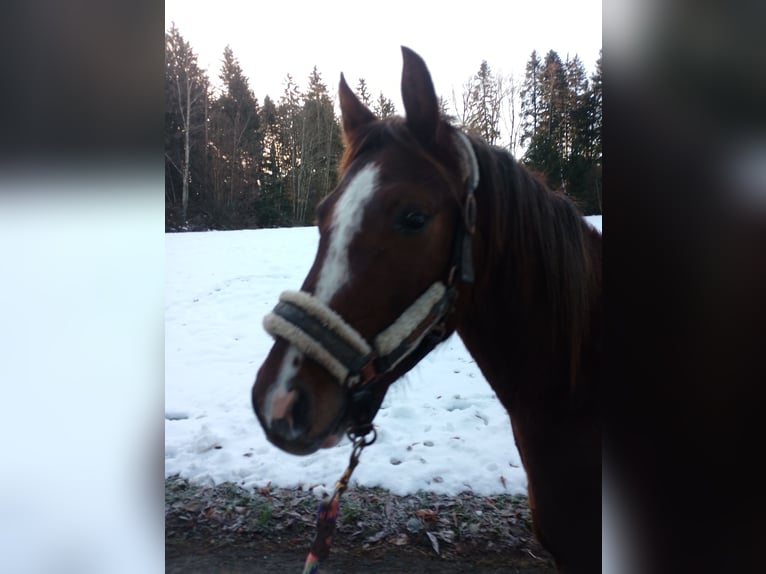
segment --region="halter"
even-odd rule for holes
[[[351,391],[353,402],[360,406],[369,401],[373,384],[392,371],[407,357],[421,359],[447,337],[447,320],[454,309],[458,294],[456,278],[465,283],[473,283],[472,238],[476,228],[476,208],[475,193],[479,180],[478,162],[469,140],[462,132],[456,132],[455,141],[459,154],[463,171],[467,176],[467,194],[453,246],[452,262],[446,281],[437,281],[427,289],[388,327],[376,335],[372,341],[368,341],[337,313],[311,294],[304,291],[286,291],[281,294],[277,305],[263,320],[264,329],[274,337],[282,337],[321,365],[343,386]],[[375,412],[365,413],[371,419],[360,422],[369,423]]]

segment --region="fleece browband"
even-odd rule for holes
[[[353,386],[389,371],[419,346],[423,339],[447,312],[451,303],[445,284],[437,282],[428,289],[392,324],[376,336],[372,346],[338,314],[307,292],[285,291],[280,296],[280,301],[272,312],[265,317],[263,323],[264,327],[272,336],[284,338],[324,367],[343,384]]]

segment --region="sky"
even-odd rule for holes
[[[396,0],[374,3],[349,2],[340,0],[269,2],[219,0],[213,3],[187,0],[165,0],[165,29],[174,21],[182,35],[192,46],[212,81],[217,81],[223,49],[230,45],[260,102],[267,94],[275,100],[281,95],[286,74],[290,73],[302,88],[315,64],[333,95],[342,71],[353,88],[363,76],[374,98],[381,91],[394,102],[400,114],[401,44],[421,54],[429,67],[438,94],[450,101],[453,88],[458,95],[464,82],[478,70],[482,60],[487,60],[493,71],[523,78],[524,67],[533,49],[543,54],[554,48],[564,60],[567,55],[578,54],[589,74],[593,71],[601,46],[601,0],[544,0],[536,2],[498,2],[494,0],[473,0],[469,2],[419,2]]]
[[[334,447],[306,456],[290,455],[269,444],[250,405],[250,390],[256,373],[273,343],[261,326],[262,317],[272,309],[282,290],[299,288],[316,252],[318,236],[316,227],[301,228],[165,234],[165,476],[179,475],[199,484],[217,484],[229,480],[246,488],[315,486],[315,494],[332,488],[347,464],[351,444],[345,439]],[[391,387],[375,420],[378,433],[377,443],[366,449],[350,483],[383,487],[400,496],[422,490],[454,495],[467,490],[482,495],[526,493],[526,478],[512,435],[509,417],[458,337],[453,336],[422,360],[418,366]],[[601,230],[601,215],[586,218]]]

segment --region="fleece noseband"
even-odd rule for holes
[[[464,134],[456,132],[455,144],[459,152],[463,173],[467,175],[467,196],[454,242],[452,262],[446,282],[437,281],[424,292],[389,326],[368,341],[337,313],[311,294],[304,291],[285,291],[280,296],[279,303],[263,320],[264,329],[273,336],[285,339],[325,368],[339,383],[352,391],[352,395],[369,394],[370,384],[390,373],[407,357],[417,362],[447,337],[447,319],[454,308],[457,297],[457,280],[468,283],[473,282],[472,245],[471,239],[475,229],[476,214],[474,193],[478,184],[478,164],[470,142]]]
[[[272,312],[264,318],[264,327],[270,334],[284,338],[323,366],[343,385],[352,388],[366,384],[382,375],[391,371],[408,355],[415,350],[424,338],[446,314],[451,304],[449,292],[441,282],[437,282],[422,294],[398,319],[369,342],[334,311],[310,294],[302,291],[285,291],[280,296],[280,301]]]

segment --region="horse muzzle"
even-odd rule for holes
[[[275,345],[260,370],[253,389],[253,406],[270,441],[283,450],[298,454],[307,454],[323,447],[333,446],[349,428],[364,428],[371,424],[389,384],[424,356],[447,336],[446,319],[452,309],[457,293],[456,288],[436,282],[423,292],[395,321],[369,341],[332,309],[307,292],[286,291],[281,294],[279,303],[264,319],[264,327],[276,340]]]
[[[252,391],[252,405],[258,420],[270,442],[279,448],[293,454],[310,454],[321,448],[327,448],[337,443],[350,425],[346,419],[349,401],[345,393],[340,392],[336,383],[321,367],[305,357],[285,341],[277,341],[258,372]]]

